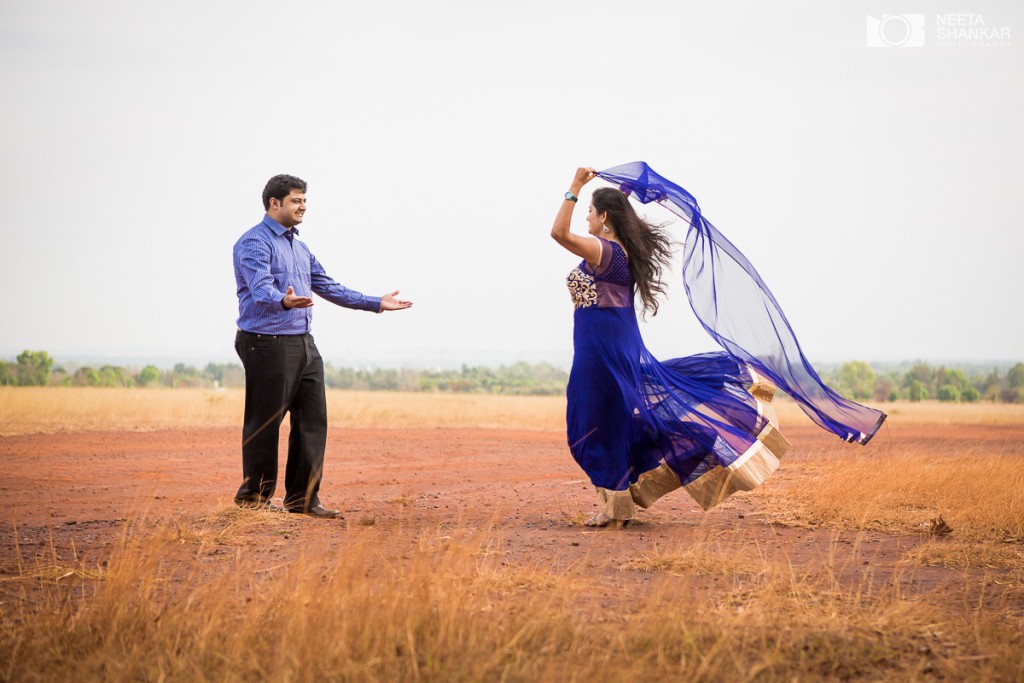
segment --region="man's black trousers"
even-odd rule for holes
[[[245,370],[245,403],[242,441],[243,482],[236,495],[236,500],[267,501],[273,496],[277,483],[279,430],[285,412],[289,412],[291,421],[285,477],[284,506],[290,509],[307,509],[319,503],[318,494],[322,473],[327,434],[327,417],[323,362],[311,335],[267,335],[238,331],[234,345]]]

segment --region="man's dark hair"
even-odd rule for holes
[[[283,203],[283,199],[289,195],[292,190],[298,190],[305,193],[307,186],[304,180],[297,177],[285,174],[281,174],[273,177],[268,181],[263,191],[262,199],[265,210],[268,210],[270,206],[270,199],[275,198]]]

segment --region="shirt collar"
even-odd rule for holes
[[[282,236],[289,230],[268,215],[264,215],[263,224],[270,228],[276,235]],[[297,227],[293,227],[292,230],[295,235],[299,235],[299,231]]]

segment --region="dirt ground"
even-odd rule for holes
[[[279,516],[273,528],[246,539],[244,550],[276,567],[303,552],[341,553],[356,541],[379,542],[380,554],[397,556],[424,534],[441,537],[450,529],[488,529],[502,540],[506,561],[555,571],[582,566],[592,573],[606,599],[623,598],[653,579],[648,571],[622,571],[625,563],[654,554],[678,551],[695,542],[713,542],[719,550],[790,563],[798,571],[816,571],[827,565],[841,583],[882,585],[898,582],[902,591],[932,590],[976,580],[981,584],[998,579],[998,571],[919,566],[907,569],[900,556],[929,538],[923,533],[846,532],[771,524],[757,498],[740,493],[706,514],[682,491],[675,491],[638,516],[635,525],[620,531],[586,529],[578,523],[597,508],[596,496],[569,455],[561,432],[469,429],[378,430],[366,429],[331,429],[321,497],[326,506],[341,508],[345,519],[320,520],[281,513],[250,513]],[[192,431],[86,432],[0,437],[0,494],[6,505],[0,529],[0,576],[16,574],[23,565],[44,561],[61,566],[102,566],[126,530],[126,520],[155,525],[177,517],[217,519],[217,514],[232,509],[232,496],[241,479],[238,429],[212,428]],[[859,446],[846,445],[811,426],[786,429],[795,449],[765,487],[805,486],[799,463],[803,458],[838,457]],[[1024,444],[1024,428],[978,426],[944,434],[941,430],[904,428],[897,439],[949,452],[957,443],[990,444],[995,451]],[[221,552],[214,543],[184,547],[181,552],[202,555]],[[869,447],[883,452],[892,435],[883,431]]]

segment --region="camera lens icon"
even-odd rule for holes
[[[883,14],[880,19],[867,15],[867,47],[922,47],[925,43],[925,14]]]

